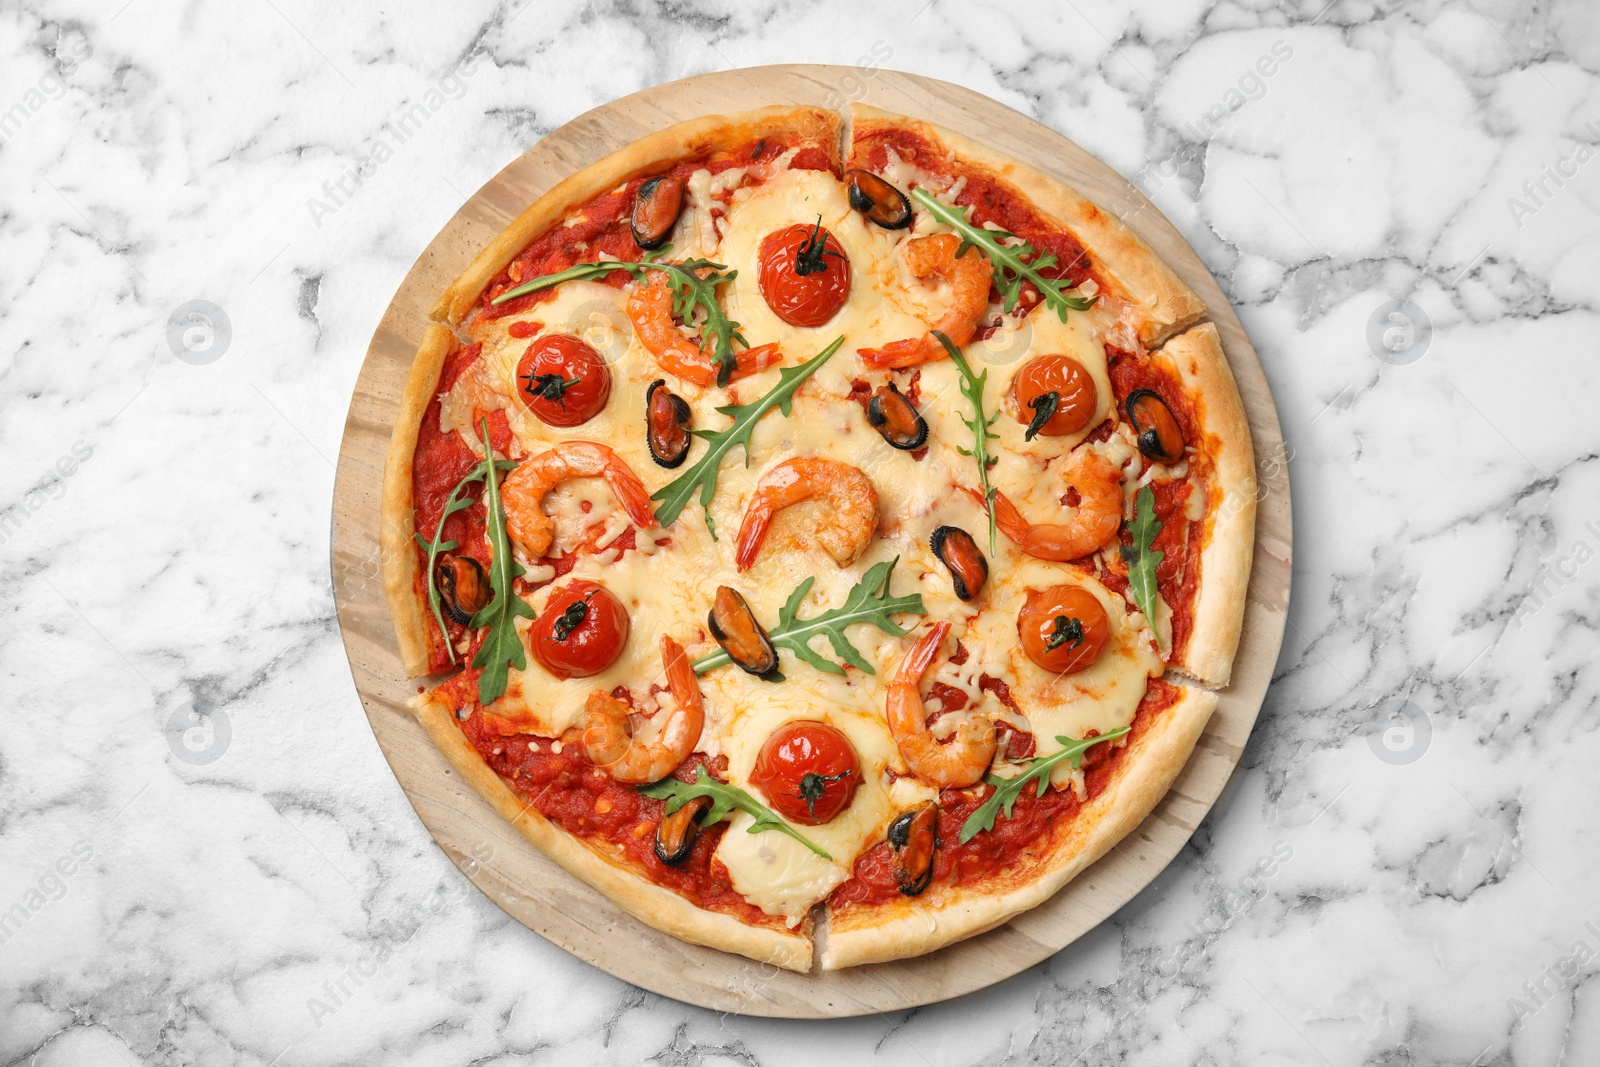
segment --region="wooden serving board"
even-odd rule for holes
[[[1193,833],[1225,786],[1243,750],[1268,685],[1282,639],[1289,594],[1291,538],[1288,482],[1276,409],[1254,350],[1211,275],[1174,227],[1127,181],[1072,142],[993,100],[952,84],[897,72],[833,66],[784,65],[701,75],[649,89],[587,112],[548,135],[477,192],[430,243],[398,289],[369,346],[346,422],[335,485],[332,560],[337,614],[356,686],[379,744],[416,811],[439,845],[490,899],[533,931],[604,971],[660,994],[715,1010],[779,1017],[840,1017],[898,1010],[951,998],[1001,981],[1056,953],[1111,915],[1159,874]],[[437,295],[508,222],[561,178],[650,132],[689,118],[780,104],[844,105],[853,100],[944,124],[1056,176],[1123,219],[1206,301],[1238,383],[1252,429],[1260,490],[1254,570],[1234,678],[1188,765],[1170,792],[1137,831],[1048,902],[994,931],[921,958],[830,973],[795,974],[678,940],[643,925],[539,853],[454,774],[404,705],[418,685],[404,678],[379,576],[379,502],[383,463],[404,380]]]

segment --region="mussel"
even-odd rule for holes
[[[927,442],[929,426],[906,397],[901,394],[895,384],[891,382],[879,387],[871,397],[866,410],[868,422],[874,427],[888,444],[897,449],[910,451],[920,448]]]
[[[689,430],[692,414],[688,403],[668,389],[664,379],[658,379],[648,387],[646,395],[646,426],[648,446],[653,460],[662,467],[675,468],[682,464],[688,453],[692,440]]]
[[[486,571],[478,561],[465,555],[443,554],[437,560],[435,566],[435,583],[440,595],[441,606],[448,617],[462,626],[468,625],[475,614],[489,602],[492,592]]]
[[[708,620],[708,627],[713,637],[736,665],[756,677],[765,677],[774,673],[778,667],[777,653],[766,632],[756,620],[748,604],[740,593],[727,586],[718,586]]]
[[[682,209],[684,194],[684,180],[674,176],[658,176],[643,183],[637,191],[630,221],[633,240],[643,249],[651,250],[661,247],[669,237]]]
[[[1180,426],[1167,404],[1156,392],[1148,389],[1138,389],[1129,394],[1124,405],[1126,415],[1136,434],[1139,450],[1148,458],[1164,464],[1174,464],[1183,457],[1185,444]]]
[[[850,205],[874,223],[887,229],[902,229],[912,223],[912,207],[906,195],[886,180],[866,170],[852,168],[845,171]]]
[[[930,548],[950,572],[954,591],[961,601],[970,601],[978,595],[987,578],[988,568],[986,559],[970,534],[958,527],[943,524],[935,530],[930,539]]]
[[[681,864],[689,855],[703,828],[699,821],[700,817],[713,802],[709,796],[698,796],[690,799],[675,812],[664,817],[657,827],[654,842],[654,850],[657,857],[664,865],[673,866]]]
[[[931,882],[937,845],[937,826],[938,806],[935,801],[929,801],[897,816],[889,825],[886,837],[894,852],[892,871],[900,892],[907,896],[914,896],[923,892]]]

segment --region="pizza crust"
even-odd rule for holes
[[[442,367],[454,343],[454,335],[446,327],[435,324],[428,327],[407,376],[386,459],[380,506],[380,557],[384,589],[394,624],[400,656],[407,678],[428,674],[431,631],[426,600],[416,594],[416,581],[422,566],[415,547],[413,461],[422,419],[433,398]]]
[[[458,727],[449,708],[429,694],[416,696],[410,703],[412,713],[461,778],[542,853],[645,924],[677,938],[794,971],[809,971],[813,947],[805,924],[794,930],[751,926],[727,914],[705,910],[669,890],[616,865],[524,803],[483,760]]]
[[[1169,667],[1211,687],[1226,687],[1240,638],[1253,558],[1258,489],[1250,430],[1240,397],[1214,324],[1204,323],[1175,337],[1150,358],[1163,360],[1173,369],[1193,403],[1212,465],[1199,565],[1200,575],[1193,611],[1193,627],[1184,648],[1176,652]]]
[[[1097,273],[1114,281],[1122,296],[1136,311],[1135,329],[1140,342],[1150,349],[1206,316],[1205,303],[1128,227],[1062,182],[952,130],[857,103],[850,110],[852,139],[868,131],[906,129],[940,146],[959,162],[976,167],[1019,192],[1046,216],[1063,224],[1092,255]]]
[[[831,915],[820,962],[826,971],[923,955],[989,930],[1043,903],[1135,829],[1167,792],[1186,763],[1217,704],[1215,693],[1187,688],[1178,701],[1132,743],[1122,759],[1125,770],[1048,844],[1049,858],[1038,866],[1009,878],[1003,889],[956,887],[933,897],[901,898],[876,907],[859,907]]]
[[[841,118],[829,110],[781,105],[728,116],[712,115],[676,124],[640,139],[568,176],[530,205],[484,248],[457,280],[443,292],[432,313],[436,320],[458,326],[467,317],[486,287],[529,243],[559,222],[568,211],[637,177],[659,171],[682,160],[708,155],[715,151],[768,137],[816,145],[837,154]]]

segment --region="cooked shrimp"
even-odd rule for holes
[[[501,495],[509,537],[530,557],[536,559],[546,554],[554,541],[554,522],[542,509],[543,498],[559,483],[568,479],[603,476],[634,523],[643,528],[656,525],[650,496],[638,477],[620,457],[607,446],[587,441],[569,441],[525,460],[507,476],[501,486]]]
[[[957,258],[960,239],[952,234],[937,234],[908,240],[905,246],[905,258],[915,277],[924,278],[936,274],[951,282],[954,290],[953,300],[943,316],[930,327],[930,332],[918,337],[892,342],[879,349],[858,349],[859,354],[869,366],[881,368],[904,368],[947,357],[945,351],[931,331],[940,330],[958,347],[970,342],[987,307],[993,269],[988,259],[976,247]]]
[[[619,782],[651,783],[666,777],[692,753],[701,736],[705,720],[704,707],[694,670],[683,648],[667,634],[661,637],[661,650],[669,688],[676,706],[667,713],[655,742],[645,743],[628,733],[630,705],[601,691],[595,691],[587,699],[582,743],[587,756]]]
[[[1051,561],[1069,561],[1089,555],[1116,537],[1121,525],[1123,500],[1120,471],[1098,453],[1084,451],[1078,453],[1065,472],[1065,480],[1079,494],[1079,503],[1065,523],[1030,524],[1002,493],[995,492],[996,525],[1024,552],[1036,558]]]
[[[963,719],[953,736],[945,742],[937,741],[928,731],[925,707],[920,691],[921,679],[933,662],[949,630],[949,624],[940,622],[921,638],[906,657],[887,692],[886,709],[889,728],[906,763],[917,776],[938,787],[961,787],[979,782],[990,765],[996,748],[994,723],[986,717],[970,715]]]
[[[629,300],[627,314],[640,341],[655,357],[662,370],[705,387],[716,383],[717,369],[713,362],[713,346],[707,342],[698,346],[680,331],[673,317],[673,293],[665,275],[659,271],[651,271],[646,285],[636,286]],[[730,380],[737,380],[777,364],[781,358],[778,344],[767,344],[736,352],[736,367]]]
[[[832,513],[814,527],[815,540],[842,567],[857,558],[871,541],[877,525],[877,493],[870,479],[856,467],[833,460],[818,458],[794,458],[774,466],[761,477],[737,535],[736,566],[741,572],[753,565],[774,514],[783,508],[813,499],[830,505]]]

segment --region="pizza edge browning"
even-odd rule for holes
[[[1043,903],[1135,829],[1157,805],[1184,768],[1219,700],[1216,694],[1204,689],[1185,688],[1181,697],[1131,742],[1111,786],[1087,802],[1050,840],[1036,843],[1046,858],[1020,872],[1012,872],[1001,890],[988,882],[949,888],[933,901],[906,897],[874,905],[854,905],[841,911],[831,911],[820,964],[825,971],[922,955],[986,932]]]
[[[969,168],[979,169],[1019,192],[1046,217],[1063,225],[1091,254],[1098,272],[1108,273],[1143,316],[1136,326],[1140,342],[1151,349],[1206,315],[1206,305],[1132,230],[1064,183],[1035,168],[1016,161],[975,140],[935,124],[898,115],[858,103],[851,105],[851,138],[879,131],[908,130],[941,147],[947,154]]]
[[[400,655],[407,678],[429,674],[430,633],[427,600],[417,597],[414,585],[422,567],[413,546],[415,531],[414,458],[421,426],[455,337],[447,327],[434,323],[427,328],[405,382],[384,468],[380,506],[380,556],[384,590],[394,622]]]
[[[810,970],[812,955],[809,921],[791,931],[749,924],[729,915],[710,911],[600,855],[580,839],[560,828],[523,801],[487,764],[455,723],[452,711],[429,694],[417,695],[410,703],[412,714],[464,781],[543,854],[645,924],[680,939],[801,972]]]
[[[837,154],[841,121],[837,114],[820,108],[779,105],[738,114],[706,116],[672,125],[633,142],[572,174],[544,193],[495,237],[440,297],[433,311],[434,320],[458,326],[465,320],[486,287],[526,245],[560,221],[568,211],[632,179],[674,163],[766,137],[813,141]]]
[[[1195,405],[1213,465],[1207,489],[1221,493],[1221,501],[1206,500],[1205,531],[1199,560],[1200,580],[1193,607],[1193,625],[1186,646],[1168,662],[1169,668],[1212,688],[1228,686],[1243,627],[1244,612],[1253,559],[1257,497],[1254,452],[1248,421],[1216,327],[1209,322],[1195,326],[1173,338],[1149,357],[1167,361]]]
[[[656,168],[766,136],[805,139],[827,148],[842,165],[840,117],[824,109],[780,106],[732,116],[709,116],[665,128],[585,167],[553,187],[513,221],[442,294],[406,382],[385,466],[381,535],[384,583],[406,672],[414,678],[427,674],[431,623],[415,585],[421,566],[413,547],[413,460],[420,428],[457,334],[489,283],[525,246],[582,204]],[[1225,447],[1216,455],[1215,476],[1227,494],[1253,470],[1247,423],[1213,327],[1192,325],[1205,314],[1205,305],[1132,231],[1056,180],[938,126],[854,105],[856,133],[874,126],[913,130],[946,150],[962,165],[976,165],[1017,190],[1045,216],[1078,236],[1098,269],[1142,316],[1134,328],[1154,359],[1164,353],[1190,359],[1174,364],[1210,439],[1243,441],[1243,450]],[[1181,771],[1216,703],[1214,694],[1191,689],[1133,747],[1134,764],[1054,843],[1042,874],[1001,894],[965,887],[953,887],[942,896],[950,921],[918,938],[843,924],[823,960],[828,969],[925,953],[992,928],[1044,901],[1139,824]],[[708,910],[608,859],[521,802],[461,733],[449,709],[423,695],[411,703],[418,721],[467,783],[543,853],[638,919],[680,939],[804,972],[812,962],[808,922],[793,931],[778,931]],[[1242,605],[1229,609],[1248,583],[1255,502],[1251,493],[1247,504],[1214,525],[1203,543],[1194,629],[1182,660],[1168,666],[1210,685],[1224,685],[1238,639]]]

